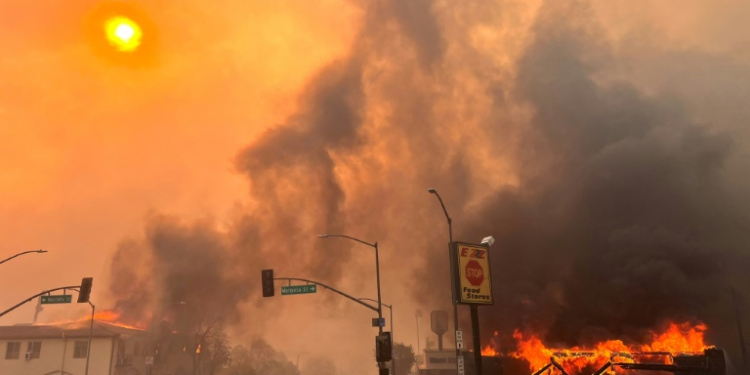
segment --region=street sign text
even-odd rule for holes
[[[46,296],[41,296],[41,304],[56,304],[71,303],[72,301],[72,295],[48,295]]]
[[[281,295],[288,295],[303,294],[316,293],[317,289],[317,285],[301,285],[297,286],[281,286]]]

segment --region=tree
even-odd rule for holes
[[[230,363],[231,359],[230,352],[227,344],[228,340],[227,335],[221,330],[220,330],[209,336],[204,340],[205,350],[201,353],[203,358],[202,365],[202,374],[213,375],[217,373],[222,368]]]
[[[332,360],[326,357],[312,357],[307,361],[302,373],[306,375],[336,375],[337,370]]]
[[[241,346],[237,346],[231,350],[231,363],[227,371],[227,375],[255,375],[256,373],[254,369],[253,369],[251,357],[249,350],[243,346],[239,345]]]
[[[416,357],[412,346],[410,345],[408,346],[402,343],[394,343],[393,349],[396,362],[396,373],[400,375],[410,374],[412,368],[416,362]]]
[[[242,346],[235,347],[231,352],[231,363],[226,372],[227,375],[297,375],[299,374],[295,365],[286,358],[283,353],[275,351],[266,341],[261,338],[254,338],[249,345],[249,349]]]

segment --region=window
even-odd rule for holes
[[[36,342],[29,342],[28,344],[27,353],[29,353],[30,354],[29,359],[33,359],[41,357],[40,356],[42,342],[38,341]]]
[[[87,358],[88,348],[88,341],[75,341],[75,345],[74,349],[73,358]]]
[[[6,359],[19,359],[20,355],[20,352],[21,342],[9,342],[7,343],[6,352]]]

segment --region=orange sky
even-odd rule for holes
[[[110,257],[122,239],[141,236],[146,216],[154,212],[172,214],[188,219],[209,217],[224,223],[234,206],[249,203],[247,179],[234,171],[237,153],[267,128],[282,122],[297,110],[297,100],[307,81],[323,67],[364,47],[352,45],[362,26],[363,9],[353,0],[290,1],[202,0],[128,1],[129,7],[146,16],[156,37],[152,55],[134,64],[124,64],[117,55],[100,49],[90,26],[96,12],[111,5],[95,0],[39,1],[0,0],[0,220],[1,256],[40,247],[51,252],[24,256],[0,267],[0,306],[8,306],[46,288],[78,283],[83,276],[94,276],[93,300],[104,306],[114,301],[106,292]],[[592,1],[618,64],[601,79],[625,77],[648,92],[681,88],[659,81],[659,66],[648,61],[654,50],[686,48],[736,58],[739,64],[750,64],[748,29],[750,9],[746,1],[646,1]],[[476,24],[449,1],[434,1],[448,47],[444,67],[461,86],[453,93],[467,101],[446,94],[434,100],[449,120],[464,121],[466,129],[488,113],[484,81],[463,80],[461,45],[465,40],[454,39],[452,32],[469,34],[476,57],[497,68],[492,77],[511,85],[517,62],[526,45],[539,2],[487,0],[486,7],[499,10]],[[461,139],[479,145],[472,153],[479,174],[501,164],[503,173],[488,174],[486,192],[474,192],[465,206],[471,206],[493,191],[517,182],[512,169],[484,137],[443,124],[445,139]],[[337,170],[354,199],[372,202],[370,192],[355,190],[365,184],[356,175],[359,162],[342,156]],[[381,115],[390,108],[370,103],[364,132],[375,135],[387,128]],[[413,320],[413,305],[407,293],[395,293],[392,298],[406,305],[396,324],[407,327]],[[81,315],[87,308],[60,306],[46,308],[43,319]],[[385,60],[368,64],[367,83],[378,89],[378,68],[386,72],[396,69]],[[33,303],[3,318],[3,324],[29,322],[33,314]],[[523,124],[531,112],[522,102],[502,117]],[[380,152],[385,145],[375,140],[368,151],[374,164],[394,162]],[[338,322],[328,318],[311,335],[336,329]],[[413,329],[400,336],[416,345]],[[271,341],[293,340],[287,331]],[[295,342],[293,350],[305,351],[304,342]],[[344,323],[353,331],[359,321]],[[357,319],[370,319],[367,311]]]
[[[2,272],[5,282],[42,271],[46,278],[25,278],[26,290],[0,296],[3,304],[54,283],[73,283],[83,274],[94,276],[99,289],[106,284],[104,269],[115,244],[126,236],[139,233],[145,215],[152,210],[177,213],[188,217],[222,215],[235,201],[242,201],[247,186],[233,171],[233,156],[260,130],[283,119],[294,107],[294,94],[315,69],[344,53],[352,34],[354,15],[339,1],[326,1],[294,9],[268,3],[214,2],[130,3],[151,18],[159,34],[157,63],[147,67],[121,66],[96,52],[85,27],[100,1],[67,1],[44,5],[6,1],[0,3],[0,77],[0,133],[4,142],[0,154],[0,194],[0,221],[5,240],[3,253],[40,248],[51,250],[44,257],[20,259]]]

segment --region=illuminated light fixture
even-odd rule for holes
[[[119,51],[124,52],[134,52],[140,45],[143,34],[139,25],[129,18],[122,16],[118,16],[108,19],[105,23],[105,31],[108,42]]]

